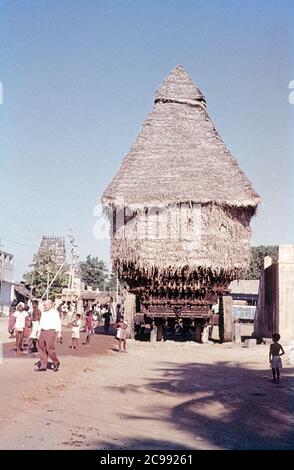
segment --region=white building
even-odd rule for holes
[[[4,251],[0,250],[0,315],[8,315],[10,306],[13,299],[12,287],[12,283],[14,266],[14,256],[11,254]]]

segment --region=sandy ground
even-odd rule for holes
[[[0,428],[0,449],[246,449],[294,449],[294,368],[284,367],[281,385],[272,384],[270,370],[268,366],[268,347],[262,345],[249,349],[230,344],[220,345],[170,342],[153,344],[129,341],[127,354],[115,352],[115,338],[100,334],[93,338],[92,349],[83,349],[73,356],[67,346],[68,341],[57,347],[63,365],[57,374],[50,371],[43,373],[32,372],[37,358],[15,357],[10,345],[5,347],[4,361],[0,368],[1,383]]]

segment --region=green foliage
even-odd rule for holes
[[[34,255],[32,267],[33,269],[29,272],[24,274],[23,278],[26,284],[30,286],[33,294],[36,298],[41,298],[47,288],[48,282],[48,271],[49,273],[49,284],[61,266],[54,261],[55,255],[53,251],[49,249],[50,250],[38,252],[38,253]],[[67,287],[68,281],[67,267],[65,265],[50,287],[49,296],[50,298],[54,298],[56,294],[60,294],[63,288]]]
[[[94,289],[98,288],[101,290],[105,290],[107,286],[108,282],[108,270],[106,265],[104,261],[98,259],[98,257],[93,257],[90,255],[88,255],[85,261],[79,262],[79,272],[82,280],[86,285],[90,286]]]
[[[266,246],[260,245],[262,246],[253,247],[251,248],[252,252],[252,257],[250,265],[248,270],[245,274],[244,279],[259,279],[260,275],[260,270],[263,264],[264,256],[270,256],[273,260],[273,262],[276,262],[278,258],[278,246]]]
[[[117,282],[117,276],[112,271],[109,275],[109,277],[106,286],[106,290],[110,292],[116,292]]]

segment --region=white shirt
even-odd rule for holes
[[[75,329],[78,330],[80,329],[82,322],[81,320],[76,320],[76,326],[73,326],[72,329],[75,330]]]
[[[38,330],[49,330],[53,329],[60,334],[61,330],[61,322],[59,313],[56,309],[52,308],[50,310],[42,312],[39,326]]]
[[[16,311],[13,316],[16,318],[15,327],[13,328],[18,329],[23,329],[25,326],[25,319],[28,315],[28,312],[24,310],[22,311]]]

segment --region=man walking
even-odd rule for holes
[[[102,316],[104,319],[104,331],[107,332],[109,331],[110,321],[111,317],[111,313],[108,305],[105,305],[102,310]]]
[[[43,305],[45,310],[42,312],[39,326],[39,342],[40,362],[40,366],[35,370],[40,371],[46,371],[47,369],[48,356],[50,357],[53,363],[54,367],[54,372],[57,372],[59,368],[60,362],[57,357],[55,351],[55,345],[56,335],[61,336],[61,323],[60,316],[57,310],[53,308],[51,300],[46,300]]]

